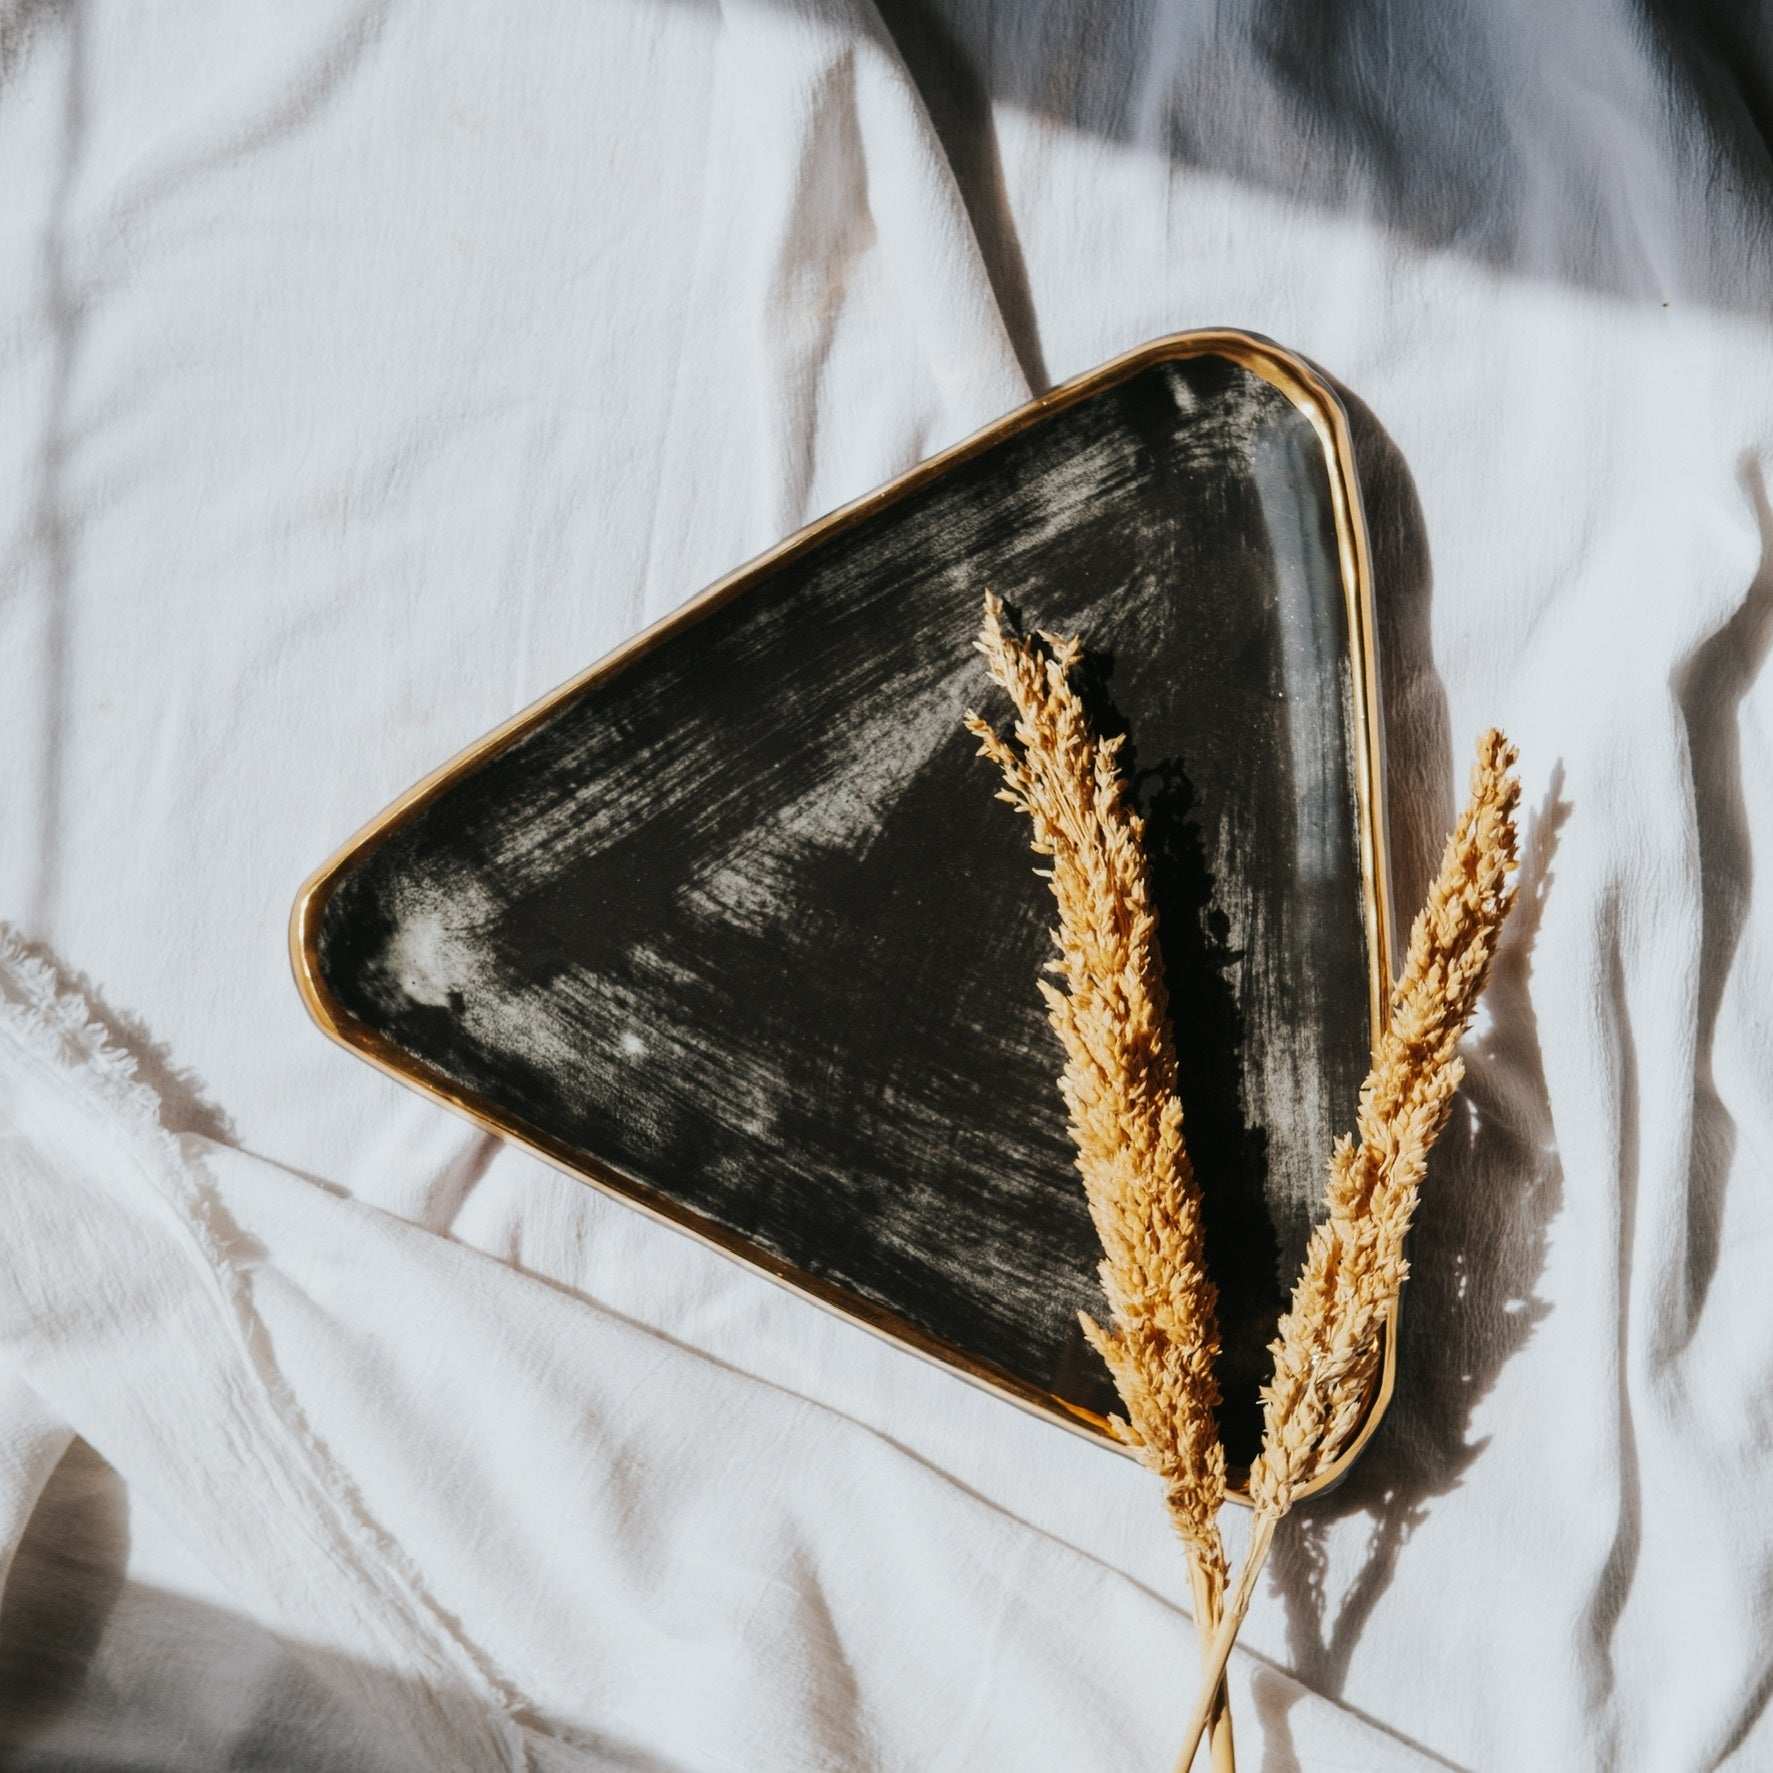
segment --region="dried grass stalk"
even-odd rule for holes
[[[1113,1328],[1083,1316],[1083,1329],[1110,1369],[1126,1413],[1115,1429],[1163,1483],[1167,1506],[1186,1553],[1204,1662],[1213,1650],[1227,1570],[1218,1517],[1224,1498],[1224,1457],[1216,1426],[1217,1297],[1204,1265],[1199,1193],[1184,1145],[1174,1049],[1140,816],[1129,803],[1119,765],[1120,737],[1099,739],[1070,678],[1082,652],[1075,638],[1006,636],[1000,601],[987,593],[979,650],[1017,711],[1013,745],[970,712],[966,723],[1005,778],[1001,798],[1029,816],[1035,852],[1053,859],[1047,874],[1057,905],[1060,988],[1039,982],[1066,1057],[1061,1082],[1088,1204],[1105,1253],[1099,1272]],[[1212,1681],[1215,1767],[1234,1767],[1229,1716],[1218,1671]]]
[[[1359,1428],[1379,1357],[1383,1324],[1408,1270],[1403,1251],[1431,1147],[1445,1123],[1464,1069],[1456,1051],[1486,980],[1515,891],[1511,876],[1518,862],[1516,751],[1492,728],[1480,741],[1469,802],[1448,842],[1437,881],[1413,928],[1407,960],[1358,1108],[1358,1143],[1344,1136],[1331,1156],[1327,1218],[1315,1231],[1276,1342],[1274,1378],[1264,1392],[1264,1441],[1249,1482],[1254,1509],[1250,1545],[1228,1599],[1177,1770],[1187,1773],[1276,1526],[1300,1489],[1331,1466]]]

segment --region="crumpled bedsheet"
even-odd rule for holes
[[[1196,1665],[1181,1562],[1146,1474],[876,1340],[404,1092],[318,1035],[290,983],[282,930],[296,886],[343,837],[452,752],[780,536],[1114,352],[1189,326],[1237,324],[1307,353],[1349,392],[1373,532],[1397,895],[1419,900],[1479,730],[1495,721],[1522,746],[1524,882],[1413,1241],[1397,1402],[1348,1483],[1285,1524],[1231,1671],[1246,1768],[1684,1769],[1773,1766],[1773,1009],[1773,577],[1770,34],[1749,12],[1590,0],[1549,9],[1073,5],[1054,0],[600,0],[592,7],[25,4],[0,12],[0,736],[0,1746],[8,1767],[1083,1770],[1170,1765]]]

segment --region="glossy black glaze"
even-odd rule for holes
[[[1003,722],[1007,711],[971,647],[987,586],[1032,626],[1082,634],[1090,650],[1089,691],[1104,725],[1126,728],[1136,797],[1148,816],[1191,1149],[1208,1198],[1210,1261],[1223,1293],[1227,1450],[1247,1458],[1268,1342],[1306,1234],[1334,1131],[1349,1125],[1370,1042],[1347,627],[1322,448],[1304,414],[1252,372],[1211,357],[1157,365],[1042,421],[824,542],[563,706],[363,856],[330,897],[318,936],[321,972],[344,1009],[463,1090],[1003,1371],[1099,1410],[1112,1392],[1075,1326],[1079,1308],[1098,1310],[1097,1256],[1054,1083],[1060,1057],[1034,986],[1050,950],[1051,900],[1031,870],[1026,831],[960,723],[969,705]]]

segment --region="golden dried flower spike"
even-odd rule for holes
[[[1493,728],[1480,741],[1469,801],[1447,845],[1438,878],[1413,928],[1406,964],[1358,1106],[1358,1143],[1344,1136],[1332,1155],[1327,1192],[1329,1213],[1312,1235],[1288,1312],[1273,1347],[1275,1377],[1264,1391],[1264,1446],[1251,1472],[1252,1526],[1249,1546],[1228,1599],[1176,1771],[1186,1773],[1209,1717],[1225,1664],[1275,1532],[1298,1491],[1330,1467],[1358,1430],[1380,1352],[1381,1327],[1407,1273],[1403,1250],[1431,1147],[1444,1125],[1464,1070],[1457,1051],[1484,985],[1516,890],[1511,877],[1518,864],[1516,750]]]
[[[966,723],[1005,779],[1002,798],[1026,814],[1057,905],[1060,988],[1039,982],[1066,1058],[1060,1081],[1091,1215],[1105,1252],[1100,1273],[1113,1328],[1083,1317],[1084,1331],[1110,1369],[1127,1415],[1115,1428],[1164,1484],[1166,1503],[1186,1553],[1204,1662],[1213,1649],[1227,1570],[1217,1517],[1224,1498],[1224,1457],[1215,1422],[1216,1296],[1204,1265],[1198,1188],[1184,1147],[1173,1042],[1140,816],[1129,802],[1118,762],[1121,738],[1098,739],[1070,677],[1082,654],[1077,639],[1006,636],[1000,602],[987,593],[979,650],[1017,711],[1013,746],[971,712]],[[1212,1694],[1213,1757],[1219,1773],[1235,1769],[1229,1712],[1217,1673]]]

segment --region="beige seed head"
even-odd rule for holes
[[[1226,1572],[1217,1518],[1224,1496],[1224,1458],[1216,1427],[1216,1294],[1204,1267],[1198,1190],[1184,1145],[1168,1006],[1139,814],[1129,803],[1118,762],[1120,738],[1098,739],[1070,677],[1082,651],[1074,638],[1006,636],[1000,601],[988,594],[979,650],[1017,710],[1013,745],[972,713],[966,723],[1006,780],[1001,797],[1029,816],[1035,852],[1052,858],[1048,876],[1058,911],[1056,971],[1065,987],[1039,982],[1066,1057],[1061,1082],[1088,1204],[1105,1253],[1100,1272],[1112,1328],[1084,1317],[1084,1329],[1113,1374],[1127,1417],[1115,1427],[1163,1482],[1171,1519],[1215,1598]]]
[[[1330,1161],[1327,1218],[1316,1228],[1276,1342],[1274,1378],[1264,1392],[1265,1444],[1251,1475],[1251,1499],[1260,1511],[1279,1516],[1299,1489],[1332,1464],[1360,1426],[1380,1353],[1382,1325],[1408,1271],[1403,1251],[1432,1144],[1444,1125],[1463,1071],[1456,1051],[1483,989],[1515,890],[1510,877],[1517,864],[1515,750],[1493,729],[1480,742],[1469,803],[1449,840],[1437,880],[1413,927],[1408,956],[1358,1109],[1358,1140],[1340,1139]]]

